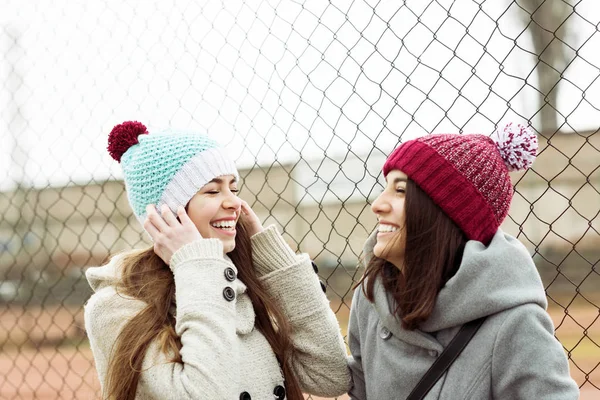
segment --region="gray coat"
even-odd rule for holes
[[[498,230],[488,248],[478,241],[468,241],[459,270],[440,291],[432,315],[418,330],[409,331],[402,329],[398,319],[390,312],[391,303],[380,281],[375,282],[375,302],[369,303],[360,287],[355,290],[349,324],[350,365],[353,377],[353,388],[349,393],[352,399],[386,400],[406,398],[423,375],[464,323],[484,316],[488,317],[478,332],[447,372],[430,391],[425,399],[535,399],[556,400],[578,399],[579,389],[569,374],[568,360],[561,345],[554,336],[553,324],[546,310],[547,302],[541,280],[527,249],[516,239]],[[367,255],[372,254],[373,236],[367,243],[365,249]]]

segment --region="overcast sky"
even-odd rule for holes
[[[173,1],[0,0],[0,83],[0,191],[12,188],[16,180],[35,186],[58,185],[121,177],[120,166],[105,153],[107,135],[115,124],[128,120],[140,120],[152,130],[170,126],[207,132],[229,148],[241,167],[304,159],[317,166],[324,157],[340,159],[350,156],[353,171],[365,163],[375,175],[381,166],[379,160],[401,140],[433,132],[492,132],[495,121],[540,122],[532,117],[538,108],[537,75],[531,72],[537,59],[529,53],[533,47],[514,2],[471,0],[401,1],[211,1],[183,0]],[[558,107],[575,130],[598,129],[600,118],[599,47],[600,6],[596,0],[580,1],[574,19],[567,41],[580,54],[564,73]],[[317,171],[325,182],[333,166],[329,160]]]

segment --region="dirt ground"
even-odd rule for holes
[[[0,399],[98,399],[99,384],[93,364],[93,357],[81,329],[81,310],[60,308],[50,309],[26,310],[15,308],[5,309],[0,314],[0,343],[7,343],[0,354]],[[568,309],[568,313],[559,308],[551,308],[550,313],[557,328],[556,335],[566,348],[571,358],[570,365],[572,376],[582,388],[580,399],[585,400],[600,398],[600,389],[595,388],[591,383],[600,388],[600,311],[592,306],[571,305]],[[345,305],[331,304],[336,313],[344,332],[346,327],[348,311]],[[70,338],[68,342],[63,341],[65,335]],[[346,395],[339,399],[347,399]]]

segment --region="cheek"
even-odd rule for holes
[[[394,206],[394,213],[397,217],[396,218],[396,223],[403,229],[405,225],[405,206],[404,199],[402,199],[397,202]]]
[[[200,198],[195,198],[189,203],[188,210],[188,215],[194,224],[199,228],[203,227],[209,223],[212,217],[209,211],[209,207],[207,207],[207,203],[204,199]]]

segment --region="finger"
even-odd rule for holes
[[[180,220],[182,225],[186,225],[187,226],[191,225],[195,227],[195,225],[188,215],[183,206],[179,206],[177,209],[177,216],[178,216]]]
[[[182,225],[190,229],[191,229],[199,235],[199,238],[203,238],[195,224],[191,219],[183,206],[179,206],[177,210],[177,214]]]
[[[146,207],[147,218],[154,226],[159,232],[163,232],[164,230],[168,228],[168,226],[163,219],[158,213],[154,205],[152,204],[151,204]]]
[[[255,212],[254,211],[249,205],[248,203],[245,203],[245,206],[243,206],[243,210],[244,214],[250,218],[250,219],[258,221],[259,219]]]
[[[168,206],[164,204],[161,207],[161,214],[163,218],[163,219],[169,226],[174,227],[180,225],[175,216]]]
[[[246,215],[250,214],[251,210],[251,209],[247,202],[243,200],[242,199],[241,204],[242,212]]]
[[[144,222],[143,226],[150,236],[152,241],[155,242],[157,238],[160,233],[158,230],[148,218]]]

